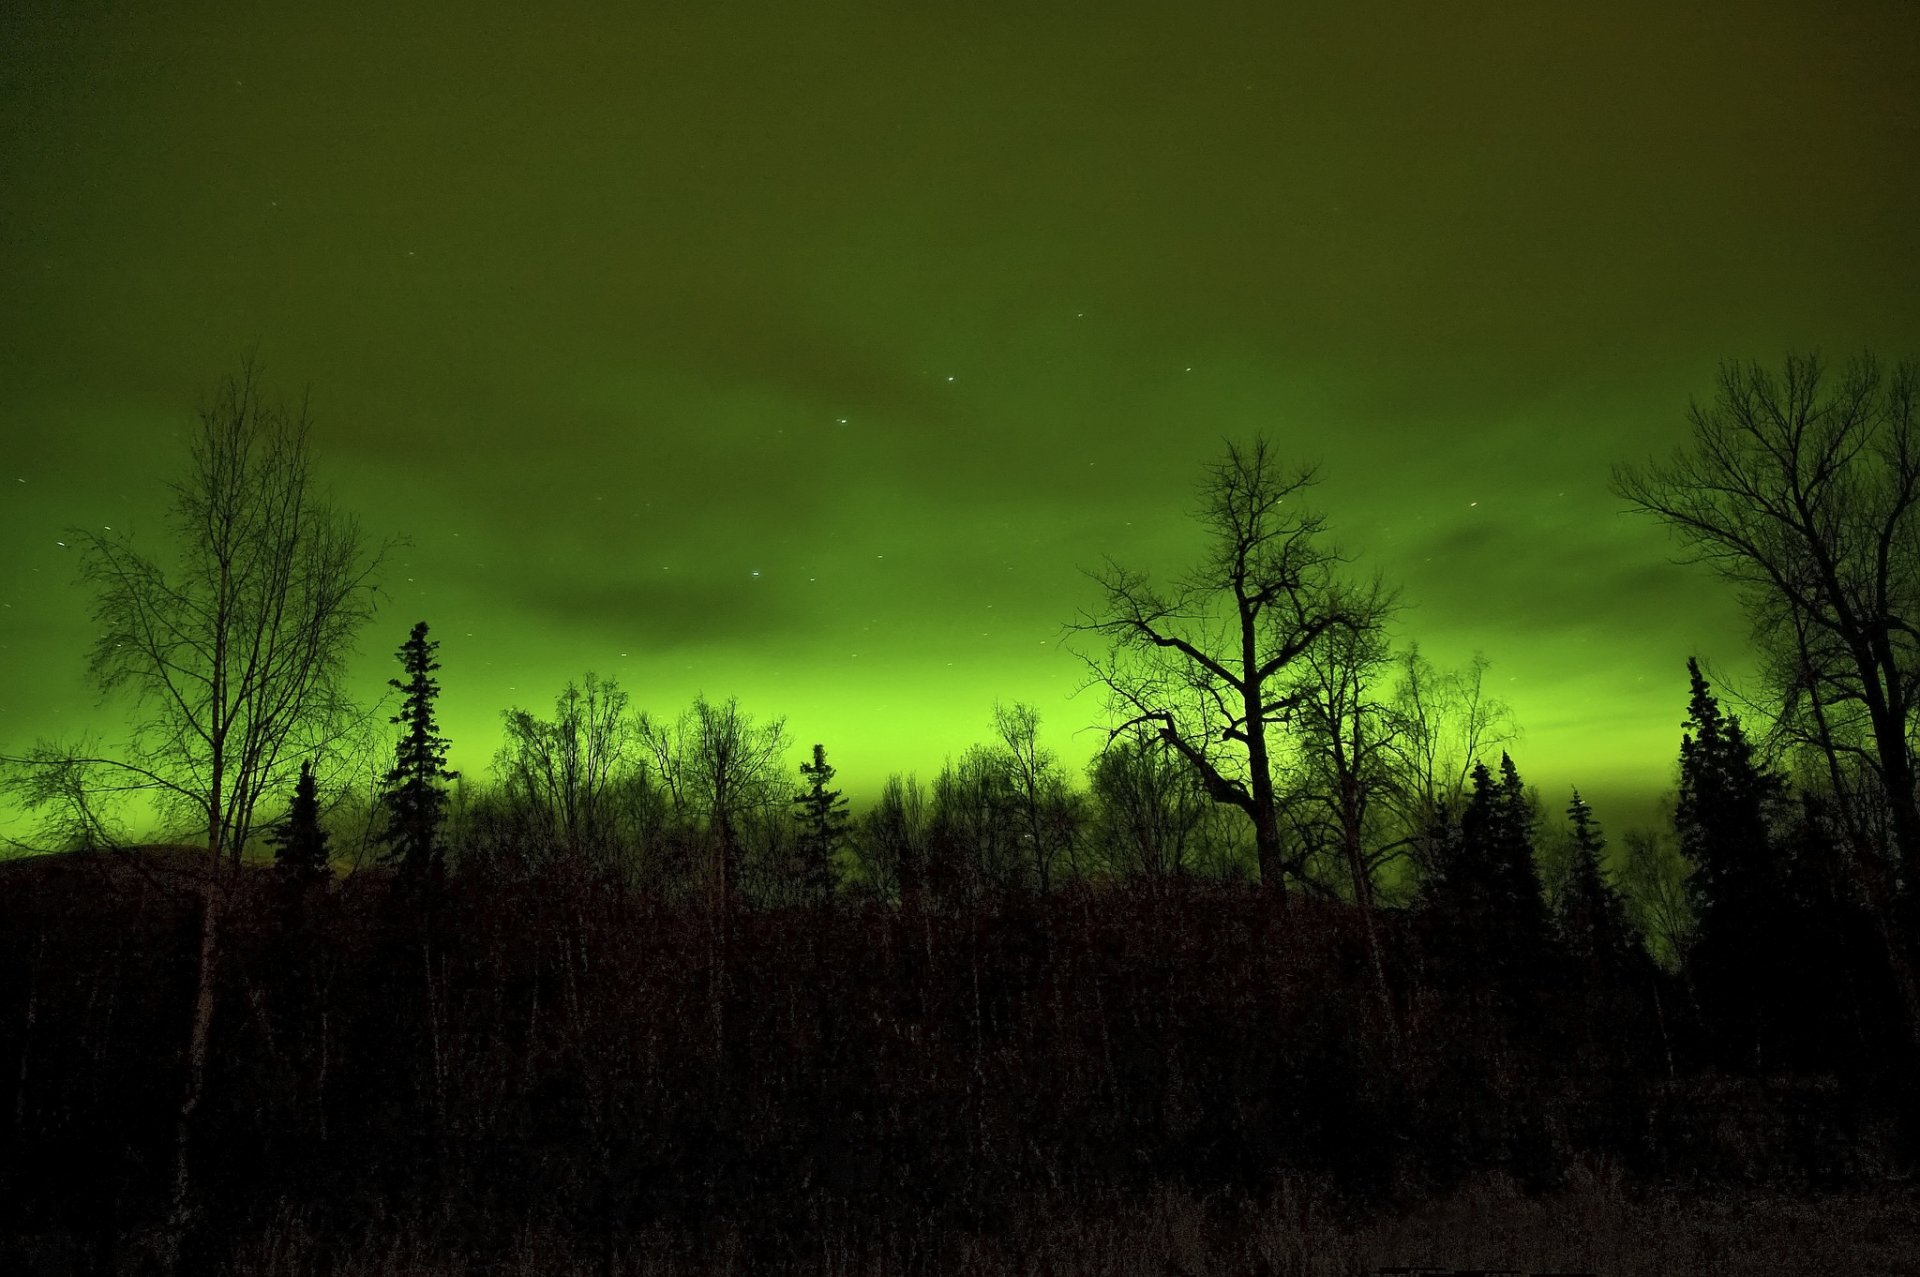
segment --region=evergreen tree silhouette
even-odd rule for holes
[[[1785,864],[1771,828],[1773,814],[1784,796],[1784,782],[1758,762],[1737,716],[1723,713],[1695,659],[1689,659],[1690,703],[1680,750],[1680,781],[1674,821],[1681,850],[1693,867],[1688,889],[1698,920],[1697,939],[1690,956],[1690,974],[1708,1015],[1737,1056],[1763,1068],[1770,1003],[1779,986],[1779,942],[1787,936]]]
[[[1513,1005],[1531,1006],[1534,999],[1523,993],[1540,990],[1553,949],[1538,870],[1533,859],[1533,808],[1511,758],[1503,753],[1498,780],[1484,763],[1476,762],[1471,773],[1471,789],[1456,832],[1441,845],[1442,869],[1431,896],[1441,918],[1439,935],[1451,961],[1465,960],[1477,981],[1483,981]]]
[[[328,875],[327,833],[318,824],[317,782],[309,762],[303,761],[286,822],[267,836],[273,845],[276,866],[289,877],[298,880],[319,878]]]
[[[1589,805],[1575,788],[1566,812],[1572,828],[1570,855],[1557,909],[1557,931],[1570,957],[1598,974],[1617,977],[1642,947],[1627,913],[1624,899],[1611,883],[1600,858],[1607,843]]]
[[[445,766],[449,743],[438,734],[432,707],[440,685],[430,676],[441,667],[434,657],[439,643],[428,640],[428,623],[418,622],[396,654],[408,677],[390,680],[388,685],[404,694],[400,711],[389,721],[404,728],[396,747],[396,762],[386,775],[380,799],[390,818],[384,834],[387,861],[397,861],[406,874],[438,877],[443,870],[443,850],[438,836],[448,795],[442,785],[459,775]]]
[[[800,770],[809,785],[792,800],[800,810],[799,854],[801,883],[809,898],[819,900],[832,897],[834,885],[833,855],[845,841],[849,820],[846,801],[841,792],[827,788],[835,776],[835,769],[827,763],[824,745],[817,743],[813,747],[811,763],[800,764]]]

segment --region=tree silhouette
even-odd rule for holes
[[[1567,861],[1556,900],[1557,931],[1570,957],[1594,970],[1618,974],[1641,946],[1622,897],[1610,880],[1601,859],[1606,843],[1590,807],[1575,788],[1566,811],[1571,833]]]
[[[1402,722],[1386,698],[1379,682],[1392,660],[1386,626],[1395,601],[1378,580],[1365,592],[1356,592],[1350,597],[1351,622],[1330,629],[1323,640],[1303,652],[1295,688],[1297,707],[1291,724],[1301,752],[1295,822],[1306,830],[1314,850],[1331,852],[1336,876],[1364,910],[1372,909],[1377,874],[1383,865],[1406,848],[1408,839],[1383,829],[1394,808],[1394,791],[1410,779],[1400,772]]]
[[[974,744],[957,761],[944,765],[932,787],[928,825],[929,859],[926,886],[933,897],[949,904],[977,906],[990,894],[1004,895],[1018,889],[1030,861],[1021,848],[1024,829],[1011,757],[1005,751]]]
[[[1295,708],[1299,694],[1284,675],[1332,628],[1356,622],[1336,575],[1341,556],[1323,543],[1324,517],[1302,503],[1316,476],[1311,467],[1283,470],[1262,438],[1245,445],[1230,444],[1223,459],[1208,466],[1196,517],[1209,539],[1203,558],[1165,593],[1144,574],[1110,562],[1089,574],[1103,592],[1101,602],[1070,629],[1104,642],[1104,651],[1082,653],[1093,682],[1106,688],[1113,737],[1148,724],[1196,770],[1213,801],[1241,810],[1252,827],[1261,881],[1284,901],[1287,875],[1301,873],[1283,854],[1274,778],[1274,730]]]
[[[374,610],[373,582],[383,551],[370,551],[356,522],[333,507],[312,475],[307,405],[291,408],[265,400],[250,361],[200,411],[185,475],[174,484],[170,521],[177,561],[170,565],[138,551],[126,532],[75,530],[69,535],[81,548],[81,578],[94,591],[97,634],[89,662],[92,679],[104,694],[130,693],[137,710],[123,752],[82,759],[41,750],[33,765],[76,763],[120,777],[112,789],[145,791],[165,810],[187,812],[205,832],[210,855],[237,867],[264,794],[294,782],[293,761],[323,757],[342,743],[357,721],[343,678],[354,635]]]
[[[784,718],[760,724],[740,708],[736,697],[717,704],[700,695],[689,709],[669,723],[641,715],[638,733],[677,816],[705,839],[706,861],[702,868],[710,900],[729,908],[744,893],[749,845],[757,840],[763,849],[784,831],[784,817],[778,813],[790,802],[780,777],[787,741]]]
[[[1094,839],[1110,872],[1158,883],[1187,874],[1208,800],[1193,769],[1155,732],[1140,726],[1110,743],[1090,764],[1089,786],[1093,809]]]
[[[819,900],[832,898],[835,881],[833,858],[846,839],[849,823],[846,800],[840,791],[827,788],[835,776],[835,770],[826,760],[826,752],[822,744],[814,743],[811,763],[802,763],[799,769],[808,787],[793,798],[800,815],[799,852],[801,887],[809,898]]]
[[[632,766],[632,745],[637,725],[628,717],[629,698],[616,681],[588,671],[581,683],[570,681],[556,699],[553,718],[544,720],[521,708],[510,709],[503,714],[506,739],[493,764],[515,816],[540,845],[542,854],[558,854],[576,861],[594,851],[603,851],[614,816],[615,795]]]
[[[1743,1057],[1763,1063],[1772,989],[1778,985],[1779,945],[1785,934],[1786,864],[1772,828],[1776,811],[1786,795],[1784,781],[1759,763],[1737,716],[1724,714],[1696,660],[1689,658],[1690,702],[1680,749],[1680,782],[1674,820],[1681,851],[1694,866],[1688,882],[1698,923],[1690,971],[1701,999],[1720,1022],[1722,1034],[1741,1043]]]
[[[1043,896],[1052,889],[1056,862],[1064,851],[1069,857],[1069,870],[1077,868],[1072,859],[1077,841],[1079,805],[1052,750],[1038,744],[1039,713],[1031,706],[1017,701],[1011,708],[995,704],[993,715],[995,732],[1004,751],[1016,815],[1021,826],[1020,837],[1027,851],[1034,886]]]
[[[1477,651],[1465,668],[1439,669],[1423,655],[1417,643],[1411,643],[1395,657],[1399,675],[1388,714],[1393,728],[1383,741],[1390,780],[1380,796],[1393,806],[1419,875],[1434,877],[1439,873],[1440,851],[1451,835],[1446,833],[1465,806],[1475,764],[1490,751],[1510,743],[1518,734],[1510,707],[1486,691],[1486,674],[1492,663]]]
[[[1471,791],[1455,832],[1446,840],[1439,879],[1431,886],[1431,898],[1442,914],[1447,945],[1483,968],[1481,975],[1507,994],[1537,989],[1551,948],[1547,914],[1533,847],[1534,809],[1509,755],[1502,753],[1499,779],[1482,763],[1475,763],[1471,773]]]
[[[273,846],[277,867],[291,879],[306,880],[325,877],[329,872],[326,831],[320,827],[316,779],[309,763],[303,761],[288,814],[284,823],[270,832],[268,837]]]
[[[889,775],[875,804],[860,817],[855,848],[860,876],[869,891],[882,900],[919,901],[925,897],[928,851],[928,820],[926,799],[916,777]]]
[[[1613,486],[1630,504],[1667,524],[1699,560],[1736,585],[1779,686],[1781,724],[1821,749],[1838,795],[1862,794],[1886,812],[1897,854],[1909,943],[1920,909],[1920,792],[1912,742],[1920,731],[1920,424],[1914,420],[1920,368],[1909,361],[1888,377],[1870,356],[1856,358],[1831,387],[1817,356],[1794,356],[1778,376],[1756,365],[1723,364],[1714,402],[1690,408],[1691,441],[1666,463],[1616,469]],[[1871,780],[1863,786],[1848,779],[1863,769]]]
[[[397,860],[407,874],[441,876],[444,852],[438,837],[448,797],[444,785],[459,775],[445,767],[449,744],[439,733],[434,718],[434,702],[440,689],[432,674],[441,667],[434,656],[439,644],[428,639],[428,623],[418,621],[397,653],[407,678],[389,680],[389,686],[403,694],[402,706],[390,722],[402,727],[394,765],[386,774],[380,800],[389,817],[385,835],[389,858]]]

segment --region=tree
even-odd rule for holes
[[[493,767],[506,791],[510,807],[551,850],[574,860],[604,848],[613,823],[618,788],[630,767],[633,725],[627,714],[628,697],[615,681],[587,672],[582,683],[569,682],[556,699],[554,717],[547,721],[517,707],[504,712],[505,740]]]
[[[1011,759],[1005,751],[978,745],[968,748],[957,762],[946,763],[932,785],[928,826],[929,858],[926,887],[933,898],[952,905],[975,907],[990,893],[1009,894],[1021,884],[1028,861],[1022,846],[1024,831]]]
[[[1106,650],[1084,654],[1092,681],[1107,690],[1111,737],[1148,724],[1198,773],[1211,799],[1241,811],[1252,826],[1261,881],[1284,902],[1286,875],[1301,869],[1284,858],[1275,792],[1273,729],[1293,712],[1298,696],[1283,675],[1332,628],[1353,623],[1348,600],[1336,577],[1341,556],[1323,543],[1324,517],[1302,503],[1316,476],[1312,467],[1283,469],[1263,438],[1246,445],[1229,444],[1223,459],[1207,467],[1196,515],[1210,542],[1200,562],[1164,593],[1145,574],[1111,562],[1089,574],[1102,591],[1102,601],[1070,629],[1103,642]]]
[[[1002,747],[1013,792],[1013,802],[1021,827],[1020,838],[1028,853],[1035,888],[1044,896],[1051,890],[1055,863],[1063,850],[1071,853],[1077,831],[1073,800],[1053,751],[1038,744],[1039,713],[1032,706],[1017,702],[1010,708],[996,704],[993,712],[994,728]],[[1076,868],[1070,857],[1069,869]]]
[[[812,899],[830,899],[833,893],[834,879],[833,857],[846,839],[849,822],[846,800],[840,791],[826,788],[835,777],[835,769],[827,763],[824,746],[817,742],[813,747],[811,763],[801,763],[800,771],[808,787],[792,799],[800,814],[799,852],[802,888]]]
[[[1094,842],[1109,871],[1134,876],[1156,884],[1186,875],[1208,801],[1195,772],[1158,734],[1141,726],[1109,743],[1090,763],[1089,782],[1093,804]]]
[[[1624,900],[1611,881],[1601,860],[1606,842],[1591,808],[1575,788],[1566,811],[1570,826],[1567,862],[1555,898],[1556,924],[1562,942],[1572,959],[1596,971],[1618,978],[1640,948],[1637,935],[1628,917]]]
[[[1749,929],[1753,913],[1778,896],[1784,877],[1770,828],[1774,809],[1784,796],[1784,782],[1759,763],[1737,715],[1724,715],[1696,658],[1689,658],[1690,707],[1680,747],[1679,790],[1674,819],[1681,850],[1695,868],[1689,880],[1703,939],[1715,933],[1731,934]]]
[[[1534,806],[1509,755],[1502,754],[1498,780],[1483,763],[1475,763],[1471,773],[1472,789],[1457,826],[1447,841],[1438,879],[1430,884],[1430,898],[1443,917],[1449,947],[1471,954],[1499,987],[1509,992],[1536,986],[1550,949],[1547,914],[1533,848]]]
[[[337,749],[358,721],[342,679],[354,636],[375,609],[373,578],[385,551],[370,551],[357,522],[335,509],[314,479],[309,442],[311,422],[306,402],[292,408],[265,400],[250,362],[201,408],[185,475],[173,484],[171,564],[142,552],[126,532],[75,530],[69,538],[81,548],[81,580],[93,590],[97,637],[90,656],[90,676],[104,695],[127,694],[136,710],[125,748],[109,756],[58,759],[43,749],[33,762],[74,761],[123,777],[117,788],[144,790],[166,810],[188,813],[205,832],[211,857],[237,866],[263,795],[294,781],[293,761],[320,758]]]
[[[736,697],[717,704],[701,696],[671,724],[641,716],[638,731],[677,817],[704,834],[710,856],[705,867],[707,887],[716,903],[729,908],[745,888],[748,853],[756,838],[764,852],[783,830],[780,809],[786,806],[781,761],[788,747],[784,718],[761,724],[741,710]]]
[[[458,778],[458,773],[445,768],[449,744],[439,733],[434,718],[434,701],[440,689],[432,674],[441,667],[434,656],[439,644],[428,639],[428,623],[417,622],[397,654],[407,679],[391,679],[388,685],[402,694],[402,706],[390,722],[402,727],[394,764],[385,775],[381,801],[389,817],[384,839],[390,857],[397,859],[409,875],[427,874],[437,879],[444,865],[439,833],[448,796],[443,784]]]
[[[1303,652],[1294,693],[1298,706],[1292,724],[1300,752],[1301,789],[1295,817],[1316,849],[1337,848],[1338,869],[1354,902],[1366,912],[1371,942],[1375,878],[1384,864],[1403,850],[1410,839],[1382,832],[1395,789],[1408,781],[1396,767],[1401,727],[1395,708],[1379,692],[1380,677],[1391,661],[1386,624],[1395,602],[1377,580],[1367,592],[1351,595],[1349,622],[1329,629],[1323,639]]]
[[[1678,849],[1674,839],[1657,831],[1629,830],[1623,840],[1625,856],[1620,866],[1619,885],[1626,905],[1638,931],[1648,940],[1649,956],[1670,973],[1688,969],[1697,923],[1688,882],[1690,865]]]
[[[1415,880],[1437,878],[1458,817],[1465,808],[1473,767],[1487,752],[1511,743],[1519,734],[1508,705],[1486,693],[1486,674],[1492,663],[1477,651],[1464,668],[1442,670],[1434,665],[1413,642],[1395,657],[1399,675],[1387,712],[1393,728],[1383,741],[1382,765],[1391,779],[1378,796],[1392,809],[1392,820],[1413,864]]]
[[[1914,940],[1920,872],[1920,801],[1912,746],[1920,716],[1920,439],[1914,418],[1920,368],[1908,361],[1888,377],[1870,356],[1857,357],[1831,386],[1817,356],[1793,356],[1778,376],[1755,364],[1723,364],[1714,402],[1690,408],[1691,439],[1668,462],[1615,470],[1614,489],[1636,508],[1663,521],[1694,558],[1737,586],[1755,633],[1782,678],[1780,716],[1819,744],[1835,776],[1864,768],[1886,813],[1899,864],[1909,944]]]
[[[1783,780],[1760,764],[1737,716],[1724,714],[1696,660],[1689,659],[1690,702],[1680,749],[1679,792],[1673,820],[1681,851],[1694,867],[1689,883],[1697,925],[1691,974],[1703,1000],[1722,1023],[1722,1030],[1762,1057],[1768,1036],[1769,987],[1778,984],[1778,949],[1786,933],[1786,866],[1771,825],[1786,793]]]
[[[297,881],[323,878],[329,874],[327,835],[320,825],[316,778],[309,763],[303,761],[290,808],[284,823],[268,834],[274,847],[276,866],[288,877]]]
[[[921,900],[925,893],[928,852],[927,803],[915,776],[889,775],[877,802],[859,819],[859,835],[854,846],[861,879],[879,899]]]

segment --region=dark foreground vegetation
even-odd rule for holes
[[[1889,1187],[1911,1161],[1916,1110],[1892,1027],[1828,1046],[1817,1068],[1755,1074],[1724,1058],[1680,980],[1647,965],[1632,985],[1599,980],[1562,960],[1531,971],[1492,971],[1426,910],[1384,911],[1375,922],[1390,995],[1382,1000],[1363,920],[1345,903],[1275,900],[1257,887],[1077,887],[956,908],[926,899],[784,908],[668,906],[603,874],[475,868],[432,886],[367,872],[329,886],[255,870],[229,895],[215,934],[213,1002],[197,1096],[186,1070],[206,914],[199,861],[145,853],[50,857],[6,865],[0,912],[6,1156],[0,1165],[7,1271],[138,1271],[143,1256],[192,1272],[933,1271],[1365,1271],[1366,1263],[1615,1264],[1608,1271],[1711,1271],[1762,1236],[1898,1246],[1915,1219],[1913,1198]],[[1846,1193],[1841,1209],[1754,1197],[1753,1185],[1794,1196]],[[1691,1266],[1647,1267],[1662,1240],[1691,1250]],[[180,1182],[189,1209],[169,1219]]]

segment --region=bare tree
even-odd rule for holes
[[[704,829],[712,852],[707,881],[716,901],[728,905],[742,892],[748,843],[757,838],[769,854],[777,849],[764,845],[786,834],[788,799],[783,761],[787,746],[784,718],[760,724],[741,710],[735,697],[717,705],[702,696],[672,724],[641,716],[640,736],[677,816]]]
[[[10,838],[6,841],[20,851],[90,851],[121,847],[125,841],[116,811],[130,788],[120,770],[99,759],[97,744],[85,738],[74,748],[43,741],[24,759],[9,759],[4,787],[25,810],[37,812],[41,818],[30,845]],[[130,790],[137,793],[144,787],[136,783]]]
[[[889,775],[876,804],[859,818],[854,845],[860,880],[877,899],[906,901],[924,895],[928,842],[928,818],[926,798],[915,776]]]
[[[1039,712],[1030,705],[1016,702],[1011,708],[996,704],[993,715],[995,730],[1010,762],[1009,773],[1014,790],[1014,802],[1022,827],[1021,838],[1028,850],[1035,888],[1044,896],[1051,890],[1056,859],[1064,852],[1072,855],[1076,822],[1070,818],[1071,796],[1054,752],[1038,743]],[[1070,859],[1069,870],[1078,868]]]
[[[1189,873],[1199,839],[1201,820],[1211,804],[1194,771],[1154,730],[1140,725],[1109,744],[1089,765],[1089,785],[1093,801],[1096,849],[1110,873],[1137,876],[1155,885]]]
[[[1302,652],[1292,689],[1298,705],[1291,724],[1300,755],[1301,787],[1294,805],[1296,823],[1311,831],[1310,845],[1337,847],[1340,867],[1355,902],[1371,911],[1378,871],[1388,859],[1404,850],[1407,838],[1383,827],[1391,813],[1390,791],[1403,780],[1394,767],[1400,731],[1397,712],[1381,684],[1392,660],[1386,626],[1396,601],[1379,580],[1349,595],[1349,622],[1329,629],[1321,641]]]
[[[1429,875],[1437,869],[1432,839],[1444,815],[1457,817],[1464,807],[1469,779],[1475,763],[1515,740],[1519,734],[1508,705],[1487,693],[1485,679],[1491,662],[1477,652],[1463,669],[1440,669],[1425,657],[1417,644],[1410,644],[1398,656],[1399,675],[1392,702],[1393,734],[1384,742],[1394,780],[1384,792],[1418,871]]]
[[[554,848],[574,858],[596,853],[606,859],[616,849],[608,845],[615,823],[617,791],[633,771],[632,742],[634,724],[627,715],[628,697],[614,679],[603,679],[590,671],[580,685],[570,681],[556,700],[554,718],[545,721],[517,708],[504,712],[506,742],[495,758],[494,769],[514,810],[533,820]]]
[[[1629,831],[1624,838],[1625,854],[1620,866],[1618,883],[1630,915],[1647,941],[1650,954],[1670,972],[1684,969],[1698,927],[1687,882],[1690,867],[1670,837],[1639,829]]]
[[[1164,593],[1143,573],[1109,562],[1089,574],[1103,592],[1100,604],[1069,628],[1076,634],[1101,640],[1105,650],[1084,653],[1092,683],[1105,687],[1113,737],[1148,724],[1195,769],[1212,800],[1240,810],[1251,825],[1262,883],[1284,901],[1286,875],[1301,872],[1283,853],[1275,792],[1272,730],[1294,711],[1299,697],[1286,674],[1331,628],[1350,623],[1350,607],[1337,579],[1342,557],[1323,541],[1324,517],[1303,504],[1316,475],[1310,466],[1283,470],[1262,438],[1228,448],[1223,459],[1208,466],[1195,516],[1210,542],[1200,562]]]
[[[335,509],[311,474],[309,407],[267,402],[250,361],[201,408],[185,475],[172,485],[173,563],[141,553],[126,532],[75,530],[69,537],[81,550],[81,578],[94,592],[97,630],[89,671],[102,696],[127,695],[135,705],[130,734],[119,749],[93,753],[42,745],[30,757],[6,760],[12,786],[41,786],[71,806],[71,782],[107,793],[145,795],[164,813],[184,814],[207,832],[210,871],[195,884],[202,898],[196,979],[185,1052],[185,1082],[176,1115],[170,1236],[176,1243],[190,1211],[189,1135],[205,1076],[217,982],[218,937],[226,904],[222,870],[237,870],[261,799],[292,787],[302,763],[366,749],[365,722],[343,687],[354,634],[374,613],[374,576],[385,550],[370,550],[356,521]]]
[[[1004,894],[1016,890],[1024,879],[1028,861],[1023,844],[1025,829],[1019,815],[1019,800],[1012,759],[1006,751],[976,744],[945,764],[931,787],[928,821],[929,862],[927,888],[931,896],[950,905],[977,906],[992,893]]]
[[[1782,692],[1778,715],[1822,750],[1838,793],[1870,791],[1884,804],[1910,913],[1920,872],[1920,805],[1913,748],[1920,706],[1920,440],[1914,416],[1920,368],[1906,362],[1889,377],[1870,356],[1858,357],[1832,382],[1816,356],[1793,356],[1778,375],[1755,364],[1723,364],[1714,401],[1690,407],[1691,438],[1666,462],[1616,468],[1613,488],[1635,509],[1656,516],[1676,534],[1689,556],[1735,584]],[[1864,770],[1865,786],[1847,778]]]
[[[165,811],[189,814],[205,832],[212,859],[237,866],[263,796],[291,789],[301,761],[334,756],[362,722],[342,682],[354,635],[374,611],[374,575],[385,550],[371,550],[356,521],[336,509],[314,479],[309,448],[311,418],[305,401],[293,408],[264,399],[251,362],[224,383],[200,413],[186,473],[174,486],[170,525],[175,559],[169,564],[140,551],[126,532],[76,530],[69,535],[81,550],[81,580],[93,590],[98,634],[90,658],[90,674],[103,695],[128,694],[136,707],[131,733],[122,747],[93,757],[43,748],[17,766],[82,765],[121,791],[142,790]]]

